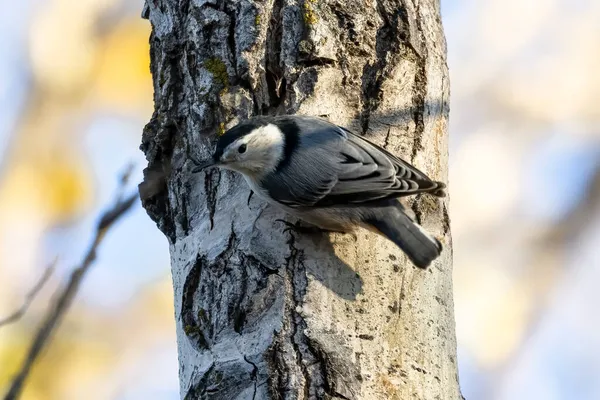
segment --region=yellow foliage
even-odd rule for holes
[[[107,368],[114,363],[117,356],[111,349],[111,343],[103,343],[78,336],[79,328],[65,326],[60,328],[45,352],[38,360],[34,366],[24,388],[22,400],[37,400],[60,399],[64,398],[65,394],[85,387],[87,382],[92,382],[107,372]],[[29,348],[31,337],[33,331],[32,326],[25,326],[26,332],[13,332],[7,339],[0,342],[0,387],[7,387],[20,366]]]
[[[40,86],[52,93],[59,94],[68,94],[85,89],[97,61],[97,44],[94,24],[98,14],[111,5],[115,0],[52,0],[43,2],[36,10],[29,37],[30,41],[29,47],[32,72]]]
[[[10,169],[0,190],[0,207],[5,210],[10,210],[11,214],[36,214],[49,224],[65,223],[84,211],[91,204],[93,188],[83,160],[75,159],[74,155],[62,154],[49,159],[39,160],[31,164],[23,162],[18,162]]]
[[[115,108],[136,109],[142,108],[150,110],[152,106],[152,83],[150,71],[150,64],[148,38],[150,33],[150,25],[145,21],[136,19],[126,21],[115,27],[100,44],[101,57],[98,66],[95,87],[95,94],[100,102],[105,103]]]

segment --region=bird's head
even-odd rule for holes
[[[218,140],[216,148],[211,160],[197,165],[193,168],[193,172],[198,172],[206,168],[215,166],[239,172],[249,176],[261,176],[275,170],[284,154],[284,135],[280,128],[267,117],[250,119],[239,124],[225,132]]]

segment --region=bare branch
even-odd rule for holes
[[[25,299],[21,306],[10,315],[0,320],[0,327],[13,323],[19,320],[27,311],[33,301],[37,295],[45,285],[53,273],[57,262],[57,258],[56,258],[48,265],[43,274],[38,281],[28,293],[26,294]]]
[[[119,199],[119,195],[113,207],[103,213],[99,219],[94,238],[81,264],[73,270],[66,286],[59,292],[55,302],[51,306],[42,324],[37,332],[26,357],[3,400],[15,400],[20,396],[24,383],[30,372],[33,365],[43,350],[48,344],[52,334],[69,308],[86,274],[95,261],[97,249],[105,237],[109,228],[130,209],[138,197],[138,193],[132,193],[124,200]],[[126,183],[126,178],[121,180]]]

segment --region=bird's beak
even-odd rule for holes
[[[192,173],[197,173],[207,168],[212,167],[216,165],[216,162],[213,160],[208,160],[208,161],[200,163],[196,163],[196,164],[192,169]]]

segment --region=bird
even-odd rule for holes
[[[398,198],[423,193],[439,197],[445,197],[446,184],[431,179],[415,167],[364,137],[353,133],[348,129],[317,117],[294,115],[256,116],[240,122],[218,138],[212,158],[204,162],[194,161],[193,174],[210,167],[218,167],[242,174],[251,190],[270,204],[277,206],[293,216],[325,231],[351,233],[358,227],[365,228],[387,238],[397,245],[418,268],[427,268],[442,252],[441,242],[427,232],[408,216]]]

